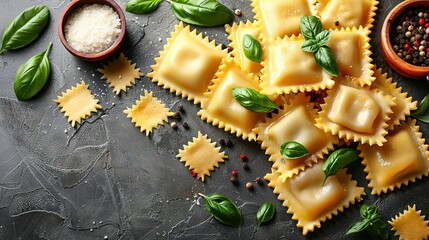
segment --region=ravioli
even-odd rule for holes
[[[171,33],[171,38],[167,39],[168,44],[164,46],[164,50],[160,52],[160,56],[155,59],[156,64],[151,66],[153,70],[147,76],[160,86],[173,92],[197,104],[203,100],[205,93],[220,65],[223,58],[227,57],[227,50],[222,50],[221,45],[216,45],[214,41],[209,41],[208,37],[204,38],[201,33],[197,35],[196,30],[191,32],[189,26],[185,27],[181,21],[175,28],[175,32]]]
[[[408,209],[398,215],[394,219],[393,217],[389,223],[392,227],[392,231],[395,231],[395,236],[399,236],[400,240],[418,239],[423,240],[428,238],[429,234],[429,221],[425,221],[425,216],[421,216],[421,210],[417,211],[416,209],[416,205],[408,206]]]

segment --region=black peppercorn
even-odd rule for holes
[[[218,141],[220,145],[225,145],[226,143],[226,142],[224,138],[220,138]]]
[[[189,125],[186,121],[185,123],[184,121],[183,126],[185,129],[189,129]]]
[[[232,184],[233,183],[235,185],[239,184],[238,183],[237,177],[235,176],[231,176],[230,180]]]
[[[177,112],[175,112],[173,117],[177,119],[181,119],[181,114],[178,110]]]
[[[243,169],[248,170],[249,170],[249,167],[247,163],[243,163],[242,165]]]
[[[229,139],[227,139],[225,143],[227,145],[225,146],[232,147],[232,145],[233,145],[231,140]]]

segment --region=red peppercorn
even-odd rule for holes
[[[425,23],[424,27],[425,25],[425,28],[429,28],[429,23]]]
[[[429,52],[429,46],[427,49],[426,47],[426,52]]]
[[[426,22],[424,18],[420,18],[418,22],[418,24],[422,26],[423,24],[424,26]]]
[[[245,154],[243,152],[240,156],[240,159],[243,161],[247,160],[247,158]]]
[[[410,43],[409,45],[408,43],[404,45],[404,47],[407,51],[408,50],[411,48]]]
[[[189,171],[191,172],[191,176],[194,177],[196,177],[197,176],[197,172],[196,174],[193,170]]]
[[[414,41],[413,45],[414,43],[414,47],[415,45],[416,47],[420,46],[420,42],[418,41]]]
[[[408,20],[410,19],[409,16],[405,16],[405,19]]]
[[[234,170],[231,172],[232,176],[237,176],[237,172],[238,171]]]
[[[408,48],[408,51],[411,55],[414,54],[414,49],[410,48],[409,50]]]

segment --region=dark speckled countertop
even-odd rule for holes
[[[44,4],[49,7],[51,15],[49,24],[39,39],[21,50],[5,52],[0,58],[0,239],[105,239],[168,239],[369,239],[364,233],[345,237],[345,229],[353,222],[359,220],[359,209],[362,203],[358,203],[332,219],[322,224],[322,228],[303,237],[299,228],[266,184],[256,185],[254,191],[248,191],[244,186],[246,182],[265,175],[270,169],[268,158],[256,143],[244,141],[204,122],[196,115],[199,107],[155,85],[147,77],[143,77],[125,93],[116,96],[96,70],[103,63],[88,63],[72,57],[62,46],[57,35],[57,17],[70,0],[0,0],[0,29],[4,29],[8,22],[22,10],[36,4]],[[178,20],[173,16],[168,3],[164,1],[154,13],[146,15],[135,15],[127,13],[127,38],[121,50],[146,74],[150,71],[150,66],[162,48]],[[184,166],[175,156],[180,148],[195,136],[199,130],[208,135],[210,139],[229,138],[233,141],[233,147],[223,149],[230,158],[203,183],[193,178]],[[186,109],[182,120],[190,123],[190,130],[173,130],[167,123],[147,137],[136,128],[122,111],[142,95],[144,89],[149,90],[175,112],[179,103]],[[393,192],[376,196],[370,194],[362,167],[359,163],[353,163],[349,171],[361,186],[365,186],[364,203],[377,203],[384,220],[388,220],[411,204],[415,204],[429,217],[429,179],[425,178]],[[51,77],[47,86],[34,100],[23,102],[17,100],[13,90],[14,77],[18,66],[30,57],[46,48],[49,41],[54,43],[50,56],[52,67]],[[81,80],[85,81],[102,105],[103,109],[73,129],[52,100]],[[417,100],[421,100],[428,92],[428,82],[404,79],[393,72],[382,57],[379,36],[383,20],[387,14],[400,0],[388,0],[380,3],[371,41],[374,62],[386,72]],[[227,227],[215,221],[204,208],[202,199],[196,195],[200,192],[208,194],[215,192],[225,194],[235,201],[244,215],[244,226],[239,229]],[[266,201],[275,202],[277,212],[274,221],[257,228],[255,216],[258,207]],[[222,1],[230,9],[241,9],[243,14],[234,21],[253,19],[249,0]],[[228,44],[223,27],[198,29],[219,43]],[[239,186],[233,186],[228,179],[233,168],[239,170]],[[250,171],[241,170],[240,153],[247,153]],[[425,137],[429,137],[429,126],[419,122]],[[125,10],[126,0],[119,0],[119,5]]]

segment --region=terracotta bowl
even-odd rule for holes
[[[382,50],[387,62],[392,68],[394,70],[400,74],[408,78],[417,79],[425,79],[429,74],[429,67],[424,67],[416,66],[406,62],[396,55],[392,47],[390,39],[390,35],[391,25],[393,25],[396,19],[406,10],[420,7],[429,8],[429,0],[406,0],[397,5],[388,15],[385,20],[382,29],[381,34],[381,38]]]
[[[59,18],[58,32],[60,40],[66,49],[73,55],[81,59],[88,61],[99,61],[107,58],[115,53],[119,49],[121,45],[124,41],[126,32],[126,21],[125,16],[122,10],[117,3],[113,0],[74,0],[69,4],[67,5],[61,14]],[[114,44],[107,49],[99,53],[90,54],[86,53],[80,52],[71,47],[65,38],[64,31],[64,27],[66,23],[67,19],[72,12],[86,4],[102,4],[110,6],[115,11],[118,13],[121,23],[121,32],[118,38]]]

